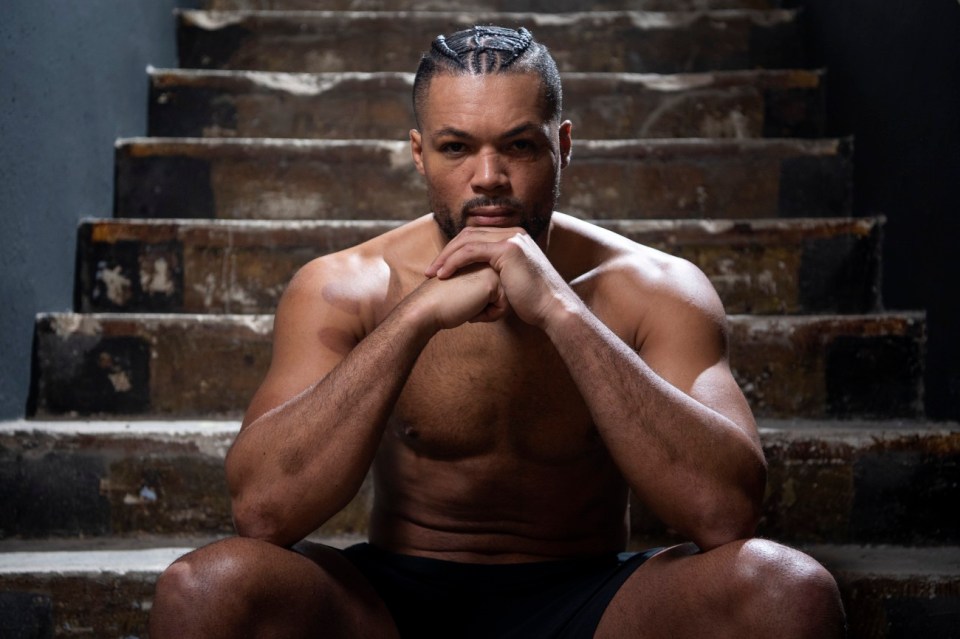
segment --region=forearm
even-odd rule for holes
[[[345,506],[358,491],[376,453],[387,418],[421,351],[435,331],[410,303],[402,303],[321,380],[288,401],[260,416],[241,431],[227,458],[227,475],[233,500],[234,519],[239,532],[286,546],[301,539]]]
[[[567,301],[544,327],[567,366],[591,412],[597,429],[631,488],[646,505],[668,525],[706,549],[751,534],[756,523],[765,482],[765,466],[759,445],[743,428],[664,380],[628,345],[603,324],[580,302]]]

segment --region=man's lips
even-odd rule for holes
[[[513,209],[502,207],[477,207],[467,211],[466,215],[474,225],[501,225],[506,221],[511,220],[517,217],[517,213]]]

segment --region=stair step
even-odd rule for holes
[[[158,417],[239,416],[262,378],[270,359],[272,315],[165,315],[49,313],[37,316],[30,414],[37,416],[148,415]],[[888,313],[877,315],[767,317],[730,315],[732,367],[756,414],[765,417],[915,417],[922,414],[922,356],[924,340],[924,317],[916,313]]]
[[[81,635],[101,638],[146,637],[149,612],[152,604],[157,576],[174,560],[211,539],[186,538],[141,540],[115,539],[66,545],[57,540],[36,545],[31,551],[10,550],[8,542],[0,542],[0,631],[5,639]],[[340,548],[356,541],[324,538],[323,542]]]
[[[305,72],[350,71],[414,71],[422,54],[436,35],[483,24],[528,27],[541,42],[549,47],[561,71],[591,71],[663,73],[755,68],[792,68],[804,65],[796,10],[729,10],[725,11],[662,12],[623,11],[552,14],[476,12],[336,12],[332,11],[268,12],[247,11],[231,12],[184,11],[178,13],[178,46],[180,67]]]
[[[759,421],[760,435],[768,465],[768,483],[758,535],[794,545],[825,543],[930,545],[960,543],[960,511],[952,505],[956,500],[956,487],[960,479],[960,424],[927,422],[772,420]],[[635,502],[631,509],[634,545],[640,547],[681,541],[664,530],[661,524]]]
[[[91,538],[122,536],[134,541],[142,535],[226,535],[234,533],[223,466],[225,454],[240,428],[238,421],[91,421],[38,422],[21,420],[0,423],[0,491],[5,507],[0,513],[0,539]],[[366,482],[360,496],[318,531],[328,536],[366,533],[372,491]]]
[[[165,422],[159,421],[51,422],[19,420],[0,424],[0,471],[5,507],[0,514],[0,540],[21,539],[21,548],[31,540],[58,537],[91,540],[120,535],[134,541],[143,536],[225,535],[233,533],[223,467],[224,456],[239,427],[239,422]],[[769,466],[769,478],[759,535],[795,545],[817,543],[960,544],[960,515],[953,505],[960,474],[960,425],[952,423],[760,420],[760,435]],[[368,480],[348,507],[317,531],[322,537],[366,535],[373,486]],[[677,542],[638,502],[631,509],[633,545],[638,548]]]
[[[324,9],[334,11],[448,11],[452,8],[461,11],[534,11],[544,13],[564,13],[582,10],[584,3],[580,0],[352,0],[328,0],[323,3]],[[633,10],[656,11],[683,11],[717,9],[775,9],[785,4],[776,0],[604,0],[590,3],[592,11],[618,11]],[[200,5],[207,10],[276,10],[295,11],[316,9],[318,0],[207,0]]]
[[[165,137],[221,137],[405,139],[414,122],[411,97],[414,74],[401,72],[300,74],[239,71],[150,70],[149,135]],[[824,134],[823,72],[803,70],[750,70],[678,75],[569,73],[564,75],[564,117],[573,120],[577,137],[599,139],[698,137],[816,137]]]
[[[287,282],[298,268],[315,257],[352,246],[402,224],[388,221],[274,221],[130,220],[98,219],[82,221],[79,228],[76,309],[81,312],[272,313]],[[814,219],[725,221],[664,220],[604,221],[600,224],[636,241],[691,260],[706,272],[719,292],[728,313],[865,313],[879,309],[879,290],[881,218]]]
[[[144,637],[156,579],[164,567],[195,546],[158,547],[129,550],[122,541],[112,550],[71,552],[39,550],[27,553],[0,553],[0,626],[15,637],[85,634],[98,637]],[[900,637],[922,637],[926,639],[947,639],[956,637],[955,630],[960,622],[960,606],[957,595],[960,584],[960,548],[953,546],[926,548],[883,546],[818,545],[803,549],[823,563],[838,578],[847,614],[850,636],[859,639],[894,639]],[[50,633],[46,635],[36,632],[41,628]]]
[[[142,218],[325,219],[411,219],[425,213],[427,198],[424,182],[413,166],[408,142],[376,140],[310,140],[135,138],[117,141],[116,216]],[[740,140],[679,139],[673,140],[577,140],[572,163],[564,172],[564,187],[558,209],[586,218],[700,218],[827,217],[849,214],[852,146],[849,140],[744,139]]]
[[[859,639],[894,639],[898,638],[955,639],[960,622],[960,546],[918,548],[887,546],[862,547],[857,546],[819,545],[803,548],[827,567],[837,577],[847,616],[849,637]]]

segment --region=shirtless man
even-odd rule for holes
[[[561,171],[571,161],[571,122],[562,121],[559,77],[549,53],[524,30],[477,28],[437,39],[421,63],[414,89],[418,128],[409,134],[414,163],[427,182],[433,213],[349,250],[314,260],[295,275],[276,312],[273,364],[251,403],[226,465],[238,537],[211,544],[174,563],[158,581],[150,637],[586,637],[834,637],[844,632],[837,584],[814,559],[769,541],[751,540],[765,486],[765,463],[751,412],[728,367],[724,309],[707,278],[692,265],[554,211]],[[376,493],[367,543],[342,551],[300,541],[350,502],[372,466]],[[694,543],[624,559],[630,490],[661,520]]]

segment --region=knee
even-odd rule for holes
[[[150,618],[151,636],[195,636],[182,631],[187,628],[195,629],[203,627],[206,619],[213,613],[229,609],[229,616],[242,617],[243,611],[237,608],[245,601],[245,583],[249,583],[250,571],[244,568],[244,557],[251,549],[245,547],[245,540],[233,539],[219,542],[187,554],[169,566],[159,577],[156,584]]]
[[[749,540],[739,548],[736,574],[743,599],[748,606],[743,609],[750,625],[776,631],[764,636],[799,637],[842,637],[845,630],[844,614],[838,587],[834,578],[820,563],[802,552],[765,540]]]

